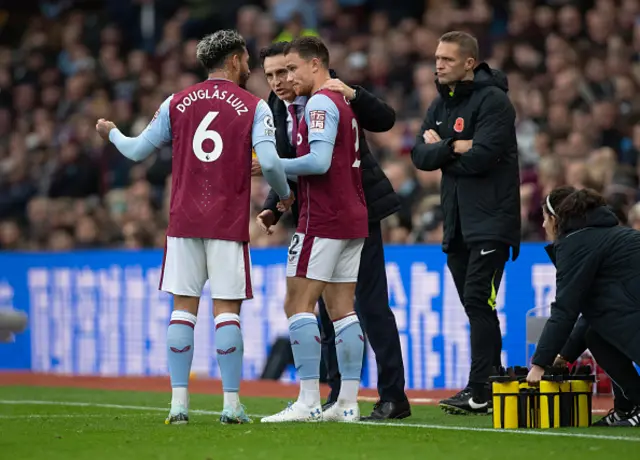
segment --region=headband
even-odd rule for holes
[[[552,216],[557,217],[556,214],[556,213],[551,204],[550,199],[550,195],[547,195],[546,200],[546,205]]]

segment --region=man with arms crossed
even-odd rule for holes
[[[390,182],[372,154],[363,131],[359,140],[362,175],[362,185],[367,205],[369,222],[369,235],[364,242],[355,296],[356,300],[355,308],[364,331],[375,354],[378,372],[378,392],[380,398],[367,420],[401,419],[411,415],[410,406],[404,391],[405,384],[402,352],[395,317],[389,306],[388,291],[380,221],[400,209],[400,201]],[[298,126],[303,115],[307,97],[295,95],[292,82],[287,80],[286,58],[284,52],[288,42],[276,42],[261,50],[260,55],[266,78],[272,90],[268,102],[273,113],[276,129],[276,144],[279,155],[283,158],[296,158],[296,152]],[[326,81],[322,88],[337,91],[347,98],[361,128],[373,132],[384,132],[390,130],[395,122],[395,111],[382,100],[358,86],[351,88],[338,79],[334,78]],[[341,382],[336,355],[335,334],[332,322],[328,316],[324,302],[320,297],[318,304],[321,323],[322,350],[327,370],[330,393],[322,409],[325,410],[337,400]],[[264,204],[264,210],[257,216],[257,223],[269,234],[281,215],[277,208],[279,198],[272,188]],[[298,225],[298,203],[294,202],[291,208],[295,227]],[[296,195],[296,184],[290,181],[290,186]]]
[[[238,398],[242,367],[243,344],[239,314],[242,301],[252,298],[251,265],[248,243],[252,147],[260,160],[265,178],[284,201],[284,207],[290,206],[293,199],[276,151],[272,114],[266,103],[243,89],[249,77],[248,54],[244,40],[236,31],[222,30],[203,38],[197,46],[197,58],[210,74],[208,79],[167,98],[148,127],[137,138],[126,138],[111,121],[99,120],[96,128],[103,138],[114,143],[120,152],[132,160],[140,161],[162,146],[173,142],[172,182],[170,215],[160,288],[174,295],[174,307],[167,334],[167,350],[172,389],[171,409],[165,424],[184,424],[188,422],[188,382],[194,350],[194,329],[203,285],[209,280],[214,307],[216,348],[224,392],[224,406],[220,421],[226,424],[250,423]]]
[[[360,129],[355,116],[343,95],[321,88],[329,78],[329,51],[320,40],[314,37],[303,37],[293,41],[285,51],[290,79],[298,96],[311,96],[305,107],[305,114],[299,125],[297,140],[297,159],[281,159],[287,175],[298,176],[300,211],[298,227],[290,245],[287,272],[287,293],[285,304],[295,365],[301,381],[300,395],[297,401],[279,413],[262,419],[262,422],[319,421],[356,421],[360,418],[357,400],[364,347],[363,333],[354,310],[353,301],[363,243],[368,234],[368,215],[361,182],[359,147]],[[314,311],[315,304],[322,294],[336,332],[336,346],[342,382],[337,402],[323,413],[321,407],[319,376],[321,353],[320,333]]]
[[[501,366],[502,336],[496,305],[496,298],[506,263],[511,253],[514,261],[518,256],[521,236],[518,152],[515,131],[515,110],[507,95],[508,85],[506,75],[484,63],[478,64],[478,43],[474,37],[464,32],[453,31],[445,34],[440,38],[436,53],[437,87],[439,95],[430,105],[411,154],[414,165],[421,170],[442,170],[441,195],[444,224],[443,250],[447,255],[447,264],[470,323],[471,366],[467,387],[454,396],[441,401],[441,409],[452,414],[488,414],[493,410],[488,381],[492,368]]]

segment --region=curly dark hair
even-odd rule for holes
[[[246,48],[246,43],[243,37],[235,30],[220,30],[202,38],[197,45],[196,52],[196,56],[201,65],[209,72],[222,68],[227,57],[236,54],[242,54]]]
[[[562,201],[556,210],[556,234],[561,235],[565,234],[577,226],[586,225],[586,220],[589,213],[597,208],[606,206],[606,201],[604,197],[593,189],[586,188],[572,193]]]

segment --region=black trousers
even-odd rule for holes
[[[509,257],[509,246],[500,242],[488,242],[468,246],[458,237],[450,246],[447,256],[447,264],[451,273],[458,293],[470,323],[471,364],[468,387],[474,392],[474,398],[484,399],[488,396],[485,389],[493,367],[501,366],[501,357],[502,343],[500,325],[496,310],[496,298],[506,263]]]
[[[399,402],[406,400],[403,358],[395,316],[389,307],[387,281],[385,267],[384,252],[380,222],[369,223],[369,237],[365,239],[361,255],[361,259],[356,291],[356,300],[355,309],[362,327],[375,354],[378,371],[378,393],[382,401]],[[335,346],[335,333],[332,322],[328,315],[324,302],[321,298],[319,302],[322,346],[327,372],[327,382],[332,389],[327,401],[332,402],[337,400],[340,388],[340,377]]]
[[[635,405],[627,398],[624,392],[620,386],[616,382],[612,380],[612,386],[614,398],[614,408],[619,411],[628,412],[634,409]]]
[[[604,370],[621,390],[615,394],[616,397],[613,405],[622,410],[629,410],[634,406],[640,406],[640,377],[633,364],[634,361],[640,361],[640,356],[630,356],[613,345],[592,329],[590,328],[586,335],[587,345],[592,354],[597,362]]]

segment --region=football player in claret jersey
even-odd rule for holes
[[[209,78],[166,99],[147,128],[136,138],[125,137],[112,122],[100,119],[96,128],[102,137],[111,141],[124,156],[137,161],[144,159],[156,149],[169,143],[173,143],[171,203],[160,289],[174,295],[174,307],[167,333],[167,350],[172,389],[171,409],[166,424],[183,424],[188,422],[188,384],[194,349],[194,334],[200,297],[204,284],[208,279],[213,300],[215,328],[215,346],[224,390],[224,402],[221,423],[250,423],[238,396],[242,367],[243,344],[239,314],[242,301],[252,297],[249,239],[250,198],[252,148],[260,161],[265,178],[276,189],[284,207],[290,206],[293,201],[284,171],[276,151],[272,114],[266,103],[242,88],[249,77],[248,56],[244,40],[236,31],[222,30],[203,38],[196,47],[197,58],[209,73]]]
[[[354,309],[354,294],[364,240],[368,235],[368,215],[361,180],[359,148],[360,128],[353,112],[343,95],[332,91],[320,89],[329,78],[329,55],[326,46],[316,37],[302,37],[291,42],[285,52],[288,77],[293,83],[296,95],[311,96],[306,105],[304,117],[299,124],[297,136],[297,158],[281,160],[288,175],[297,176],[300,211],[299,224],[289,247],[287,273],[287,292],[285,304],[295,365],[301,382],[300,396],[296,402],[278,414],[264,418],[261,422],[314,421],[318,420],[351,422],[360,419],[357,401],[364,348],[363,333]],[[321,294],[324,298],[328,312],[334,323],[339,370],[342,378],[338,402],[322,413],[319,386],[319,373],[321,352],[320,335],[314,307]]]

